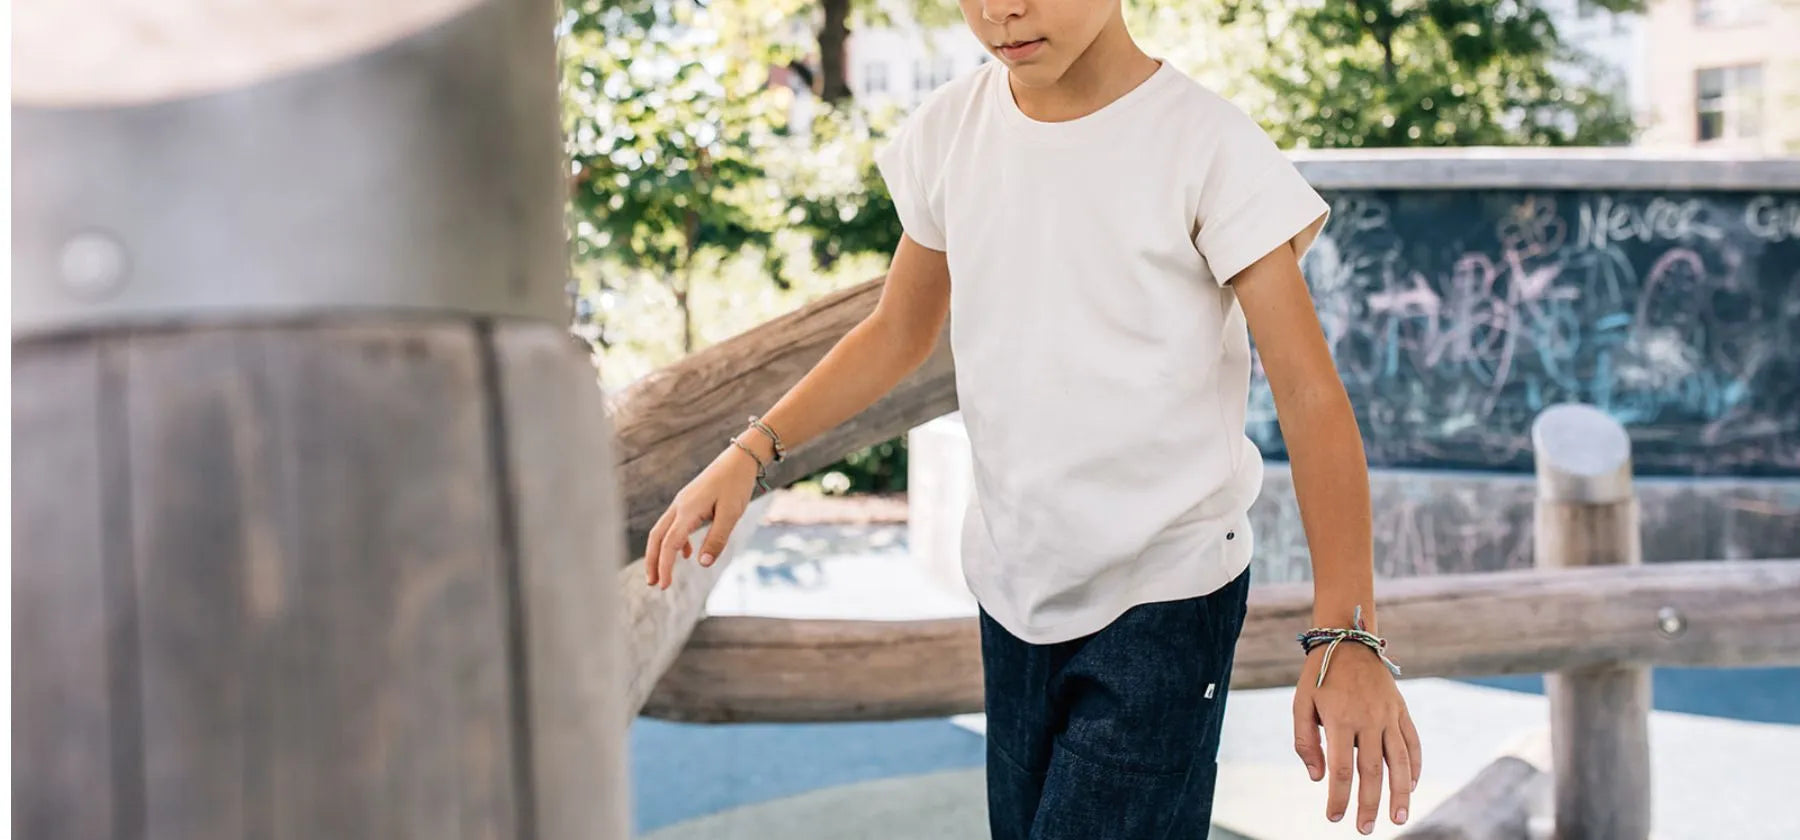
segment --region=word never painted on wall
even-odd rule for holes
[[[1334,219],[1307,256],[1305,268],[1328,341],[1356,408],[1371,465],[1530,470],[1529,423],[1545,406],[1564,401],[1590,402],[1617,417],[1633,435],[1635,468],[1645,475],[1800,475],[1800,195],[1716,192],[1452,191],[1330,191]],[[1259,367],[1251,397],[1249,433],[1269,456],[1285,457],[1270,393]]]

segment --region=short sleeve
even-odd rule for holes
[[[1200,193],[1195,244],[1219,284],[1225,285],[1241,271],[1291,239],[1297,254],[1303,256],[1320,233],[1329,215],[1329,206],[1261,128],[1239,112],[1238,128],[1223,138],[1206,170]]]
[[[886,184],[905,233],[918,244],[937,251],[946,251],[946,239],[930,186],[936,182],[937,163],[925,136],[929,125],[929,115],[922,106],[911,114],[876,153],[875,162]]]

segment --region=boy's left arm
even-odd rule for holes
[[[1353,410],[1332,359],[1291,242],[1278,247],[1231,279],[1273,393],[1282,437],[1287,449],[1303,526],[1310,547],[1314,577],[1313,626],[1349,628],[1360,604],[1366,631],[1379,634],[1373,588],[1371,507],[1366,459]],[[1315,782],[1329,771],[1328,819],[1339,821],[1347,808],[1352,777],[1360,776],[1357,828],[1370,834],[1380,801],[1383,760],[1390,776],[1390,814],[1394,824],[1402,823],[1421,767],[1418,736],[1394,679],[1374,650],[1358,642],[1338,644],[1324,686],[1314,687],[1325,651],[1323,645],[1309,653],[1297,688],[1294,706],[1295,748]],[[1319,742],[1319,726],[1324,727],[1326,755]]]

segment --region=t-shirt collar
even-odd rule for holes
[[[1123,114],[1131,110],[1178,72],[1167,60],[1158,58],[1159,66],[1148,78],[1112,101],[1090,113],[1070,120],[1058,121],[1040,121],[1025,114],[1019,107],[1010,88],[1008,71],[1004,64],[993,62],[987,84],[1005,123],[1010,127],[1035,139],[1057,142],[1068,142],[1092,137],[1116,125]]]

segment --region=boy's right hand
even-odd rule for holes
[[[701,549],[699,563],[709,567],[722,552],[733,529],[749,504],[756,487],[757,464],[745,453],[730,445],[678,493],[649,534],[644,553],[648,584],[666,589],[671,585],[673,569],[677,559],[693,554],[688,538],[703,524],[712,522]]]

